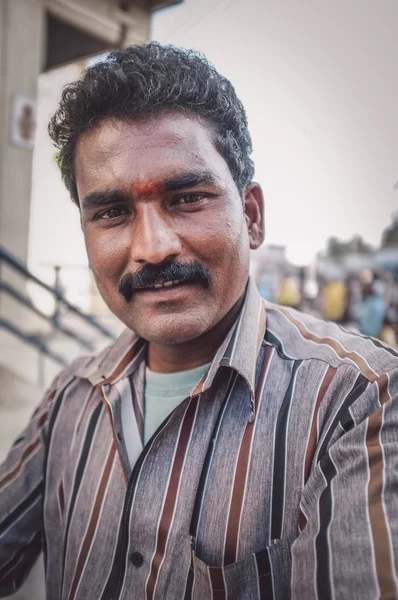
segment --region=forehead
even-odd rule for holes
[[[182,170],[195,169],[213,173],[216,179],[231,182],[232,178],[227,163],[217,150],[214,143],[215,134],[211,126],[202,122],[197,117],[178,114],[170,114],[139,122],[134,121],[106,120],[97,127],[83,134],[77,144],[75,159],[76,180],[79,196],[99,186],[115,187],[124,187],[128,185],[137,185],[148,186],[160,184],[163,179]]]

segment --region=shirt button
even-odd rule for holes
[[[138,568],[142,566],[144,560],[142,554],[141,554],[138,552],[133,552],[130,556],[130,560],[133,565],[134,566]]]

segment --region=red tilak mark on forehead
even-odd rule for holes
[[[132,188],[134,195],[141,196],[150,196],[154,195],[159,191],[160,187],[159,183],[156,183],[148,181],[141,181],[143,182],[138,182],[133,185]]]

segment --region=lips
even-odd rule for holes
[[[165,289],[175,287],[182,284],[183,283],[179,280],[172,280],[168,281],[163,281],[155,283],[154,285],[142,287],[137,289],[137,291],[146,290],[152,290]]]

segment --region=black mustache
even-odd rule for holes
[[[173,281],[177,280],[187,283],[198,283],[207,289],[210,285],[211,279],[209,269],[197,261],[186,263],[181,263],[173,261],[159,265],[145,265],[135,273],[128,273],[122,277],[119,287],[119,291],[128,303],[132,299],[134,292],[143,288],[150,287],[161,281]]]

